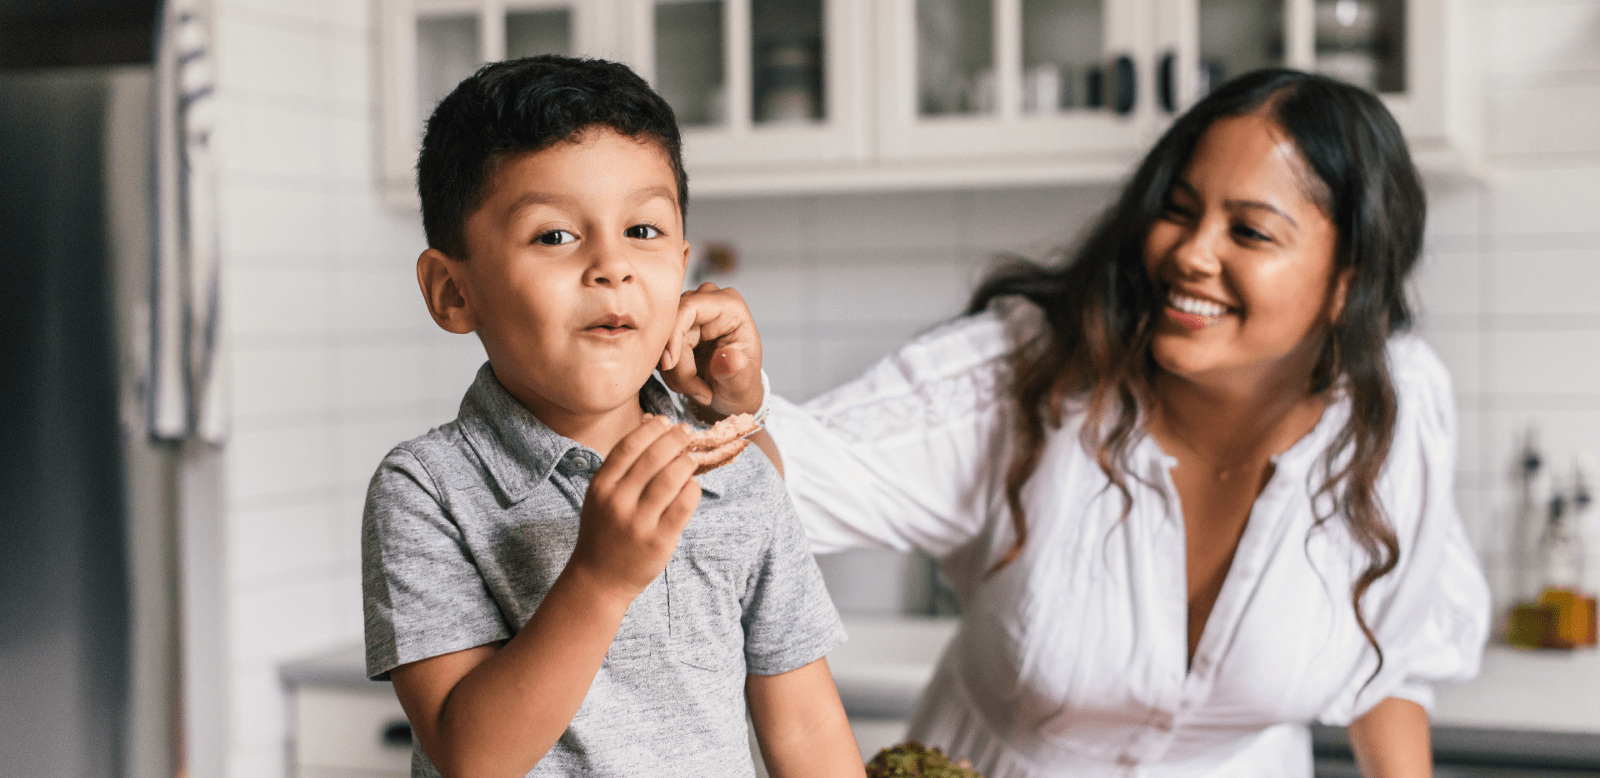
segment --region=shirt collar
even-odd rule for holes
[[[485,361],[462,401],[458,414],[458,425],[469,444],[484,465],[495,485],[509,503],[518,502],[548,480],[562,459],[575,449],[596,453],[584,446],[553,431],[529,411],[499,383],[489,363]],[[677,397],[666,387],[659,374],[652,374],[639,393],[641,406],[649,412],[683,422],[686,415]],[[715,493],[721,490],[714,485],[706,483],[702,475],[702,490]]]

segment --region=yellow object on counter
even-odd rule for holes
[[[1536,603],[1524,603],[1513,607],[1509,615],[1507,642],[1516,647],[1569,649],[1597,645],[1597,603],[1595,597],[1567,588],[1550,587],[1545,589]]]

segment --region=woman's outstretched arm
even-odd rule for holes
[[[1388,697],[1350,724],[1347,730],[1357,764],[1363,778],[1432,778],[1431,740],[1427,712],[1422,706],[1409,700]]]

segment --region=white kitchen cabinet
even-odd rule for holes
[[[1404,130],[1415,159],[1426,172],[1450,175],[1476,174],[1480,166],[1483,124],[1479,60],[1485,44],[1480,0],[1158,0],[1162,54],[1174,54],[1173,88],[1178,108],[1189,106],[1220,81],[1258,67],[1281,66],[1323,72],[1377,91]]]
[[[1480,51],[1476,0],[380,0],[380,184],[389,202],[415,208],[413,169],[422,124],[436,99],[482,62],[546,51],[611,58],[629,63],[667,98],[680,118],[694,197],[723,197],[753,194],[1113,181],[1123,176],[1177,114],[1222,80],[1257,66],[1279,65],[1329,72],[1374,87],[1397,117],[1425,171],[1468,174],[1476,170],[1481,130],[1473,52]]]

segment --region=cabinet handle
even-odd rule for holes
[[[1136,98],[1136,70],[1132,58],[1126,55],[1121,55],[1114,61],[1115,91],[1114,109],[1118,115],[1129,115],[1134,109]]]
[[[1161,60],[1158,73],[1158,93],[1162,108],[1169,114],[1175,113],[1176,107],[1176,91],[1175,78],[1176,58],[1175,53],[1169,52]]]

